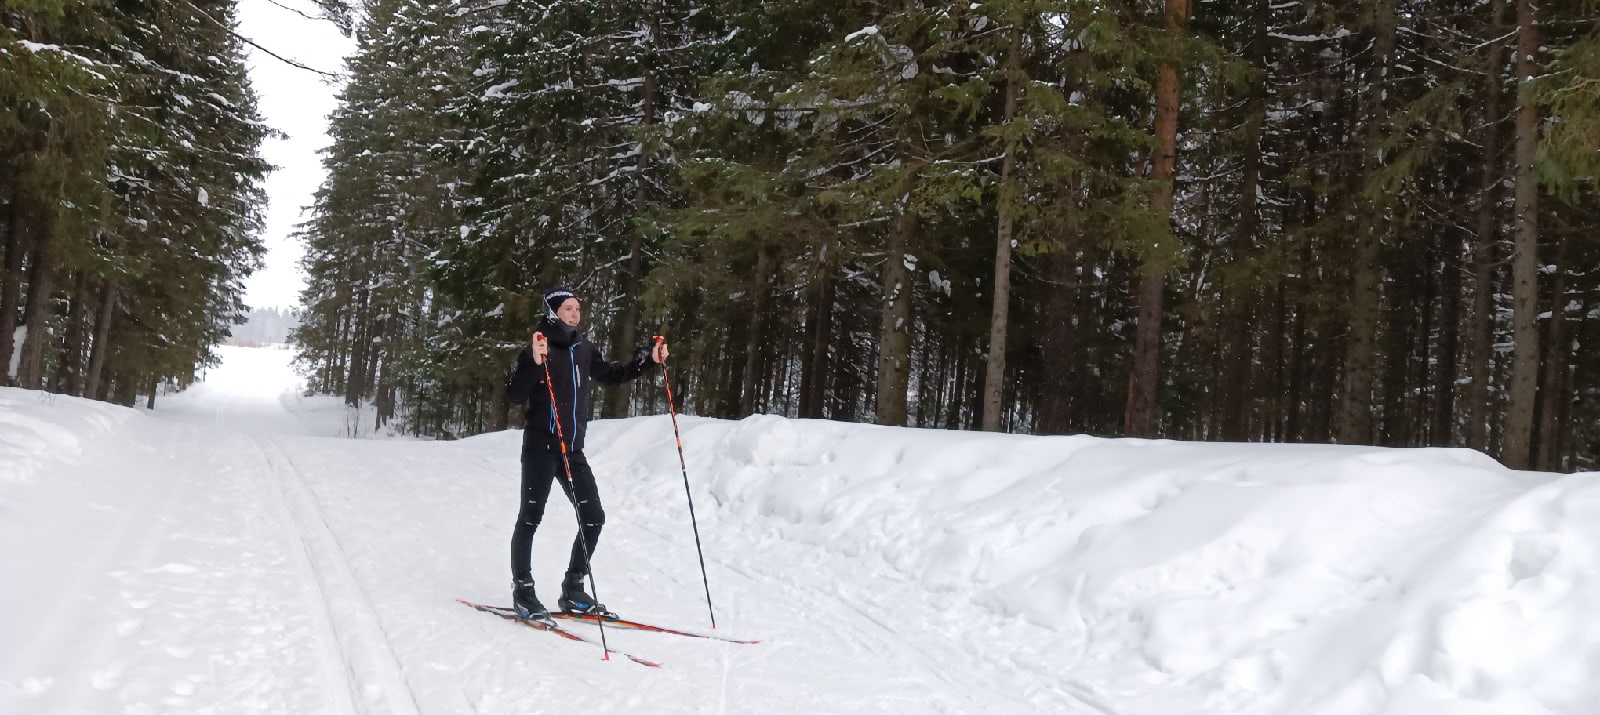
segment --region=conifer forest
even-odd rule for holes
[[[323,161],[328,173],[300,230],[308,281],[294,338],[311,391],[338,395],[421,437],[456,438],[519,424],[502,384],[543,313],[542,290],[567,285],[584,301],[586,335],[617,361],[658,333],[671,341],[670,375],[680,412],[733,419],[756,413],[934,428],[1207,440],[1472,447],[1520,469],[1595,470],[1600,456],[1600,3],[1595,0],[975,0],[968,2],[838,0],[325,0],[324,12],[355,35]],[[0,5],[0,359],[20,386],[132,404],[164,383],[190,381],[245,312],[239,285],[261,259],[262,139],[230,0],[4,0]],[[595,417],[665,412],[660,380],[595,393]]]

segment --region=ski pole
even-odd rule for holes
[[[676,417],[675,404],[665,361],[661,363],[664,383],[668,398],[675,438],[680,459],[680,463],[696,546],[712,629],[716,629],[716,624],[700,537],[687,473],[683,447]],[[664,336],[653,336],[654,341],[659,345],[665,341]]]
[[[575,517],[578,523],[578,535],[584,556],[584,562],[588,578],[590,592],[598,602],[599,598],[589,554],[589,548],[585,534],[585,526],[578,503],[575,481],[572,475],[566,442],[553,387],[553,382],[549,366],[548,353],[542,363],[546,377],[546,382],[552,413],[555,418],[562,460],[571,498],[575,509]],[[609,661],[610,650],[607,643],[604,626],[604,617],[596,615],[595,621],[599,628],[601,645],[603,650],[603,660]],[[535,332],[535,341],[544,338],[541,333]]]

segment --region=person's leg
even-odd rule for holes
[[[561,484],[565,494],[574,505],[582,526],[581,532],[574,541],[567,571],[567,581],[578,580],[589,573],[588,562],[595,551],[605,520],[605,516],[593,473],[583,453],[579,451],[569,454],[572,483],[568,483],[565,472],[555,477]]]
[[[527,436],[524,440],[521,459],[522,474],[521,485],[521,502],[511,542],[511,562],[514,581],[531,582],[531,554],[533,538],[541,521],[550,492],[551,480],[561,468],[559,454],[551,452],[536,436]]]

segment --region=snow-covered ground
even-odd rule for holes
[[[739,422],[680,419],[720,633],[764,640],[753,646],[609,629],[611,645],[665,664],[656,670],[459,606],[454,599],[508,602],[507,541],[516,509],[518,434],[501,432],[456,442],[340,439],[348,426],[337,401],[301,397],[285,350],[224,348],[225,364],[199,385],[144,412],[10,388],[0,390],[0,713],[664,713],[1505,714],[1600,713],[1600,576],[1600,486],[1593,477],[1509,472],[1476,452],[1013,436],[899,429],[756,416]],[[636,619],[704,631],[709,624],[670,422],[661,416],[594,424],[589,451],[606,499],[608,522],[596,565],[598,593],[613,609]],[[535,543],[540,592],[550,602],[575,526],[558,499]]]

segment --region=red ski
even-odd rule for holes
[[[605,627],[616,627],[707,639],[739,644],[759,644],[760,640],[745,640],[728,637],[717,634],[686,631],[664,627],[618,618],[604,618]],[[570,620],[591,623],[599,623],[602,619],[593,615],[562,612],[555,612],[550,615],[555,619]]]
[[[561,628],[552,622],[523,619],[512,609],[475,603],[457,598],[457,602],[480,611],[492,614],[508,620],[528,626],[537,630],[553,633],[569,640],[600,646],[598,641]],[[607,647],[607,652],[625,657],[634,662],[644,666],[655,668],[661,667],[660,663],[650,661],[622,651]]]

